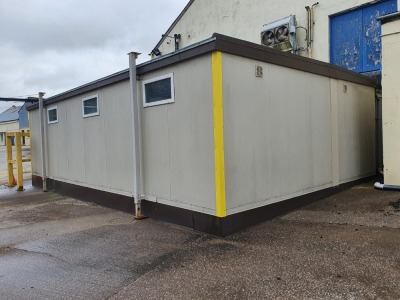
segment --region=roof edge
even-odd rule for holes
[[[153,49],[155,49],[159,47],[170,33],[186,12],[190,7],[193,4],[194,0],[190,0],[188,4],[186,5],[182,11],[170,26],[167,30],[162,36],[162,37]]]
[[[213,36],[216,40],[216,50],[235,55],[257,60],[277,65],[328,77],[331,78],[343,80],[374,87],[376,86],[376,81],[369,77],[337,66],[329,63],[290,53],[267,47],[262,45],[220,34],[214,32]]]
[[[395,20],[400,19],[400,11],[399,11],[389,14],[378,17],[378,21],[379,19],[383,25],[384,24]]]
[[[139,76],[149,72],[173,65],[216,51],[243,57],[276,65],[327,77],[355,83],[373,87],[376,87],[376,81],[371,78],[339,67],[328,63],[281,51],[258,44],[219,34],[214,33],[212,37],[199,43],[187,47],[180,50],[161,57],[141,64],[137,66],[137,75]],[[48,105],[75,96],[118,82],[129,79],[129,70],[127,69],[81,86],[68,91],[46,99],[44,105]],[[38,108],[38,103],[27,107],[28,111]]]
[[[121,81],[129,79],[129,68],[121,71],[107,76],[99,79],[77,87],[67,91],[45,99],[44,101],[46,105],[60,101],[80,94],[112,84]],[[38,108],[40,104],[36,103],[26,107],[29,112],[30,111]]]

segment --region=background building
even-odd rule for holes
[[[6,140],[6,133],[12,131],[29,131],[28,113],[26,109],[27,103],[22,106],[13,106],[8,109],[0,114],[0,146],[5,146]],[[23,144],[29,144],[29,140],[24,137],[23,140]]]

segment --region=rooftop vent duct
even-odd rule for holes
[[[270,47],[283,51],[292,51],[292,53],[296,53],[297,49],[296,34],[296,19],[294,15],[290,16],[265,25],[264,25],[261,32],[261,44]]]

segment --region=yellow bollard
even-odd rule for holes
[[[15,142],[16,154],[17,174],[17,191],[23,191],[23,173],[22,154],[22,150],[21,139],[22,137],[21,132],[15,132]]]
[[[6,146],[7,158],[8,180],[8,186],[11,187],[17,185],[17,191],[23,191],[23,162],[31,162],[31,158],[27,158],[23,159],[22,154],[22,137],[30,137],[30,133],[20,132],[8,132],[6,135]],[[16,160],[13,159],[12,148],[12,140],[14,136],[15,147],[16,153]],[[16,164],[17,172],[17,182],[15,179],[13,172],[13,165]]]
[[[6,134],[6,146],[7,160],[8,178],[8,186],[11,187],[15,186],[14,181],[13,170],[13,166],[12,147],[12,135]]]

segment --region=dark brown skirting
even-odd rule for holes
[[[142,210],[143,214],[155,219],[191,228],[203,232],[224,237],[243,229],[257,224],[327,197],[361,183],[376,178],[372,176],[329,188],[261,207],[238,213],[221,218],[206,214],[153,202],[142,200]],[[133,198],[62,182],[48,179],[47,184],[48,189],[78,199],[95,203],[103,206],[128,212],[134,213],[134,202]],[[41,177],[37,176],[32,176],[32,185],[42,187],[42,182]]]
[[[99,205],[114,209],[131,213],[135,212],[134,198],[113,193],[102,191],[95,189],[72,184],[50,179],[47,179],[47,188],[49,191],[53,191],[57,193],[77,199],[98,204]],[[42,179],[40,176],[32,175],[32,186],[42,187]]]
[[[217,217],[180,208],[173,207],[158,203],[142,201],[142,210],[145,215],[156,219],[192,228],[196,230],[224,237],[246,228],[299,208],[327,197],[344,190],[348,188],[375,178],[375,176],[372,176],[329,188],[293,198],[272,204],[242,212],[231,215],[224,218]]]

